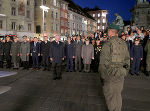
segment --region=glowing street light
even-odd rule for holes
[[[46,11],[47,13],[50,8],[43,5],[41,5],[40,8],[42,9],[43,13],[43,38],[44,36],[44,28],[45,18],[44,14]]]

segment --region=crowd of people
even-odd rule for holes
[[[56,71],[55,73],[59,72],[58,73],[58,78],[61,78],[61,65],[64,60],[66,61],[66,72],[80,71],[89,72],[91,71],[98,72],[99,63],[100,59],[100,54],[102,47],[105,42],[109,40],[107,33],[104,33],[100,31],[96,31],[95,33],[88,36],[88,37],[77,35],[73,35],[72,37],[68,37],[66,41],[61,42],[60,40],[60,36],[59,35],[55,35],[55,39],[49,38],[46,35],[43,39],[43,41],[36,37],[32,38],[32,37],[28,38],[27,36],[23,36],[23,38],[21,39],[17,38],[19,37],[14,37],[12,41],[9,37],[5,37],[7,38],[1,40],[0,43],[0,68],[4,68],[4,61],[6,61],[6,68],[11,68],[13,64],[13,69],[19,69],[20,66],[23,67],[23,70],[26,69],[28,70],[31,65],[33,70],[40,70],[38,69],[44,66],[43,71],[47,70],[49,71],[52,66],[52,70]],[[122,31],[118,36],[123,39],[126,43],[127,44],[131,59],[131,67],[130,71],[131,75],[135,75],[133,74],[139,75],[140,68],[144,71],[146,75],[149,75],[150,73],[150,30],[144,30],[143,28],[139,29],[135,26],[133,24],[130,28],[129,26],[126,31]],[[57,79],[56,75],[54,75],[54,79]],[[58,64],[53,64],[56,63]]]

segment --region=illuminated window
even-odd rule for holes
[[[105,26],[102,26],[103,31],[105,28]]]
[[[103,19],[103,23],[106,23],[106,19]]]
[[[99,12],[98,17],[100,17],[100,13]]]
[[[93,14],[93,17],[95,17],[95,14]]]
[[[100,19],[98,19],[98,23],[100,23]]]
[[[103,17],[106,17],[106,13],[104,11],[102,14]]]

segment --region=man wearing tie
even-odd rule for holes
[[[60,36],[59,35],[55,35],[55,41],[52,42],[50,49],[50,59],[52,62],[53,77],[53,80],[59,79],[58,80],[62,79],[61,68],[62,62],[64,59],[64,49],[63,44],[60,40]]]
[[[50,44],[52,44],[48,41],[48,37],[46,35],[44,38],[44,41],[41,42],[41,54],[44,67],[43,71],[48,70],[49,71],[50,60],[49,59],[49,55],[50,51],[49,53],[50,49]]]
[[[39,69],[39,63],[40,49],[40,43],[38,42],[38,38],[36,37],[34,37],[34,41],[31,45],[31,53],[33,64],[33,69]]]

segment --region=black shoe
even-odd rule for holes
[[[137,76],[139,76],[139,73],[136,73]]]
[[[79,72],[82,72],[80,69]]]
[[[62,77],[59,77],[56,79],[61,80],[62,80]]]
[[[57,80],[57,78],[53,78],[53,80]]]
[[[43,71],[46,71],[46,68],[44,68]]]
[[[133,76],[135,74],[133,73],[129,73]]]

